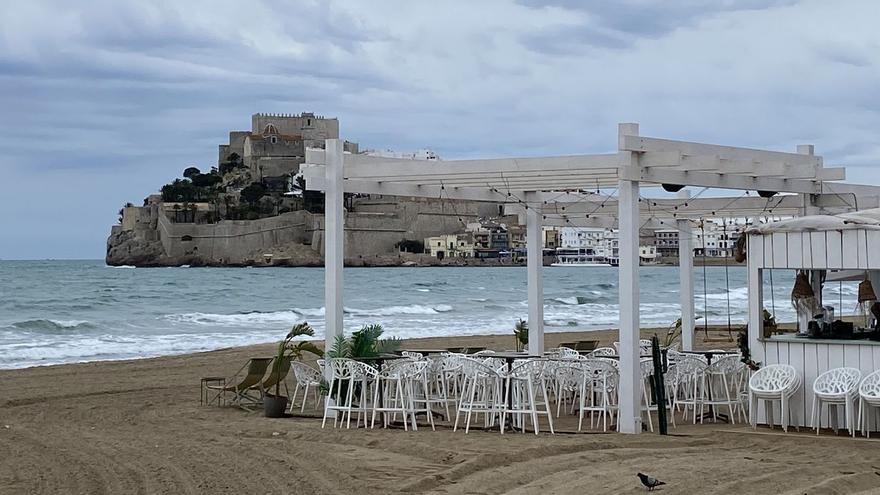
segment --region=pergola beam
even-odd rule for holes
[[[822,166],[823,161],[821,156],[808,155],[802,154],[709,144],[662,139],[640,136],[628,135],[622,137],[622,150],[640,153],[657,152],[677,152],[682,154],[694,156],[699,155],[722,156],[731,159],[742,159],[755,160],[763,162],[781,162],[802,165]]]
[[[526,192],[519,190],[512,190],[509,197],[506,192],[495,192],[486,188],[479,188],[409,184],[402,184],[395,182],[379,182],[355,180],[344,180],[343,185],[345,193],[377,194],[382,195],[409,197],[425,197],[442,199],[475,201],[499,203],[517,202],[517,198],[523,198]],[[327,183],[322,176],[305,175],[307,190],[327,191]]]

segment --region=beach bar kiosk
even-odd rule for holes
[[[813,396],[812,387],[817,376],[828,370],[841,367],[852,367],[860,370],[863,377],[880,368],[880,333],[877,329],[877,319],[871,310],[880,308],[864,293],[872,294],[871,287],[880,289],[880,208],[832,216],[820,215],[802,217],[755,226],[748,231],[747,242],[749,297],[749,347],[753,360],[763,365],[788,364],[797,369],[802,385],[790,401],[790,426],[810,426]],[[796,333],[774,333],[765,320],[765,310],[771,310],[770,301],[765,296],[765,285],[776,270],[798,271],[802,288],[807,283],[814,297],[809,303],[797,306],[798,328]],[[822,300],[823,286],[827,297],[840,280],[859,281],[859,308],[851,299],[841,308],[837,293]],[[757,423],[767,424],[767,415],[762,403],[757,412]],[[856,314],[850,321],[839,321],[844,314]],[[821,424],[829,424],[826,412]],[[786,300],[776,304],[793,304]],[[773,423],[780,421],[777,413]]]

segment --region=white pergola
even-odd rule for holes
[[[422,161],[344,154],[342,139],[327,140],[324,150],[308,149],[302,171],[308,190],[325,190],[325,275],[326,341],[328,348],[343,331],[343,248],[344,236],[343,193],[363,193],[505,203],[526,220],[529,346],[536,353],[544,351],[542,253],[542,225],[591,226],[618,226],[619,232],[620,383],[618,432],[641,433],[639,349],[639,231],[648,222],[670,221],[685,235],[680,235],[681,305],[684,349],[692,348],[694,327],[692,246],[690,236],[690,219],[708,216],[761,216],[772,205],[772,215],[807,215],[825,208],[853,209],[880,206],[880,187],[840,183],[846,176],[843,168],[824,168],[822,157],[814,155],[813,145],[799,145],[795,153],[752,149],[641,137],[638,124],[628,123],[618,125],[618,153],[607,154],[441,161]],[[796,194],[767,199],[757,197],[688,199],[685,193],[678,199],[640,200],[640,187],[660,184]],[[585,198],[583,191],[599,191],[616,189],[616,198],[597,193],[595,198]]]

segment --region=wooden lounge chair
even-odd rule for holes
[[[206,387],[211,390],[215,390],[218,396],[222,396],[229,392],[234,394],[231,403],[237,405],[242,408],[248,410],[248,406],[252,406],[261,403],[265,390],[263,383],[263,378],[273,358],[251,358],[245,365],[229,378],[226,379],[222,385],[210,385]],[[259,392],[259,397],[250,394],[254,392]]]
[[[584,341],[578,341],[575,345],[574,349],[578,351],[592,351],[598,347],[598,340],[588,340]]]
[[[274,363],[270,368],[269,374],[266,377],[262,384],[262,388],[264,391],[272,393],[275,386],[279,383],[284,387],[285,394],[289,394],[287,387],[286,378],[290,371],[291,367],[291,356],[285,356],[277,372],[274,368]]]

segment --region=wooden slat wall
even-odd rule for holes
[[[759,268],[794,269],[880,269],[880,230],[845,230],[838,231],[775,233],[761,236],[750,236],[748,255],[760,257]]]
[[[790,364],[801,373],[802,383],[801,389],[792,399],[792,425],[807,427],[811,426],[811,412],[813,399],[812,386],[817,376],[830,369],[845,366],[859,368],[864,376],[880,368],[880,345],[850,343],[840,344],[765,341],[760,339],[760,310],[763,304],[762,289],[762,270],[766,268],[787,269],[880,269],[880,230],[845,230],[796,233],[777,233],[760,236],[749,236],[748,252],[749,272],[750,333],[749,337],[753,358],[764,364]],[[758,409],[758,422],[766,423],[766,413],[762,403]],[[821,419],[823,425],[829,425],[827,408]],[[873,431],[880,429],[880,424],[871,423]],[[774,411],[776,424],[780,420],[778,411]]]
[[[798,393],[791,398],[791,426],[811,427],[811,415],[813,400],[812,386],[816,378],[822,373],[830,369],[842,367],[853,367],[859,369],[863,377],[874,371],[880,363],[880,345],[840,344],[817,344],[807,341],[800,343],[765,341],[762,346],[765,351],[763,364],[790,364],[801,373],[802,385]],[[759,406],[758,419],[759,423],[766,423],[766,413],[763,406]],[[826,407],[821,419],[824,428],[829,424],[829,415]],[[774,411],[774,421],[778,426],[780,419],[778,411]],[[841,422],[843,417],[841,412]]]

